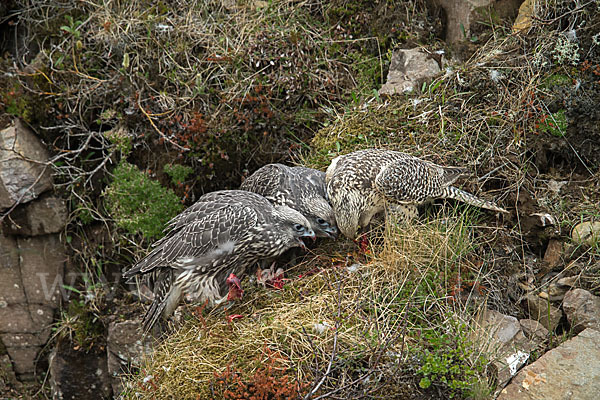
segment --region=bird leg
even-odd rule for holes
[[[243,297],[243,290],[241,287],[241,282],[239,278],[234,274],[232,272],[226,280],[226,282],[229,288],[227,299],[228,301],[232,301]]]
[[[208,304],[208,299],[207,299],[202,306],[197,306],[194,311],[195,316],[200,320],[202,324],[204,329],[208,328],[205,320],[202,315],[203,310],[205,309]]]

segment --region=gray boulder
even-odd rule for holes
[[[48,163],[49,155],[46,149],[33,132],[17,119],[13,124],[0,132],[0,211],[7,209],[18,203],[26,203],[36,198],[42,193],[53,188],[53,183],[50,166]]]
[[[524,368],[512,379],[511,383],[502,390],[496,399],[500,400],[569,399],[588,400],[596,400],[600,391],[600,343],[600,332],[593,329],[586,329],[577,336],[563,343],[556,348],[546,353],[533,363]]]
[[[594,328],[600,331],[600,298],[583,289],[578,288],[568,291],[563,300],[563,309],[573,331],[577,333],[587,328]]]

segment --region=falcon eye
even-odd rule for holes
[[[294,230],[299,231],[297,232],[301,232],[305,230],[305,227],[301,224],[294,224],[294,227],[293,225]]]
[[[329,224],[322,218],[317,218],[316,220],[319,225],[324,225],[328,226]]]

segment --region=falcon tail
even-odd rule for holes
[[[481,199],[470,193],[464,191],[453,186],[449,186],[444,189],[442,197],[452,199],[458,200],[467,204],[494,211],[505,213],[509,213],[508,211],[502,208],[491,202]]]
[[[145,274],[151,271],[162,263],[162,258],[163,248],[156,248],[149,254],[141,260],[136,263],[133,267],[123,273],[123,277],[126,281],[126,283],[133,283],[134,279],[133,279],[136,275]]]
[[[182,298],[182,290],[177,286],[173,285],[173,270],[163,270],[157,278],[154,289],[154,300],[144,317],[143,322],[143,327],[144,333],[148,333],[153,327],[161,316],[166,317],[172,314]]]

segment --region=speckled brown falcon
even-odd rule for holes
[[[455,181],[466,173],[466,169],[455,167],[444,167],[401,152],[379,149],[367,149],[336,157],[326,171],[327,194],[334,210],[339,229],[347,238],[356,239],[362,230],[366,229],[374,216],[390,208],[406,220],[417,216],[417,206],[429,200],[446,198],[459,200],[468,204],[499,212],[508,213],[505,209],[499,207],[491,202],[483,200],[469,193],[452,186]]]
[[[336,238],[338,234],[333,209],[326,198],[325,173],[314,169],[299,166],[291,167],[280,164],[268,164],[257,170],[244,181],[240,187],[241,190],[246,190],[260,194],[276,205],[285,205],[298,211],[306,217],[317,237]]]
[[[300,213],[286,206],[274,206],[262,196],[246,191],[226,190],[205,194],[193,205],[174,218],[168,223],[166,236],[153,245],[154,250],[124,274],[125,280],[141,274],[148,276],[155,295],[154,300],[144,318],[144,330],[149,331],[160,316],[167,317],[173,313],[184,294],[201,302],[207,301],[212,305],[216,305],[241,293],[240,279],[250,272],[260,259],[276,257],[292,247],[304,247],[303,238],[316,238],[309,223]]]

